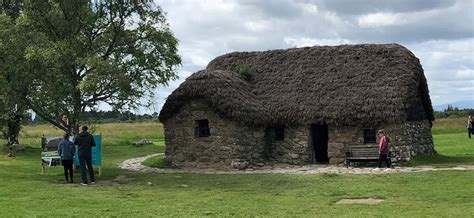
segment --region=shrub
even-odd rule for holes
[[[235,70],[244,80],[249,81],[251,78],[250,68],[249,65],[245,64],[238,64],[235,66]]]

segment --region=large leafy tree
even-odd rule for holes
[[[0,3],[0,13],[2,13],[8,16],[13,19],[16,19],[20,14],[23,7],[23,1],[25,0],[1,0]]]
[[[0,124],[2,137],[8,140],[6,146],[19,143],[19,134],[22,122],[27,109],[24,99],[25,99],[28,91],[28,80],[22,75],[26,70],[27,65],[24,65],[25,59],[21,57],[25,47],[25,35],[19,35],[14,26],[14,21],[20,14],[23,3],[21,0],[5,0],[0,2]]]
[[[16,20],[13,27],[19,35],[28,36],[23,45],[18,45],[19,49],[25,48],[21,54],[25,71],[18,73],[28,81],[29,92],[25,99],[28,106],[40,117],[67,132],[77,132],[82,113],[89,109],[95,109],[102,101],[118,109],[132,108],[149,104],[150,100],[145,103],[139,99],[152,96],[155,88],[160,85],[167,85],[169,81],[176,78],[175,67],[181,63],[177,50],[177,40],[172,33],[160,7],[148,1],[112,0],[91,1],[79,0],[30,0],[25,2],[23,11]],[[59,119],[60,115],[65,113],[70,117],[68,122]]]

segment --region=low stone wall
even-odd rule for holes
[[[217,168],[227,168],[231,167],[240,168],[244,168],[252,164],[258,164],[263,161],[262,154],[264,142],[264,128],[252,127],[243,125],[239,125],[232,121],[227,120],[220,117],[210,108],[204,103],[200,101],[192,101],[185,105],[175,116],[164,123],[165,137],[165,160],[178,167]],[[195,136],[195,121],[201,119],[208,119],[211,133],[209,137],[199,137]]]

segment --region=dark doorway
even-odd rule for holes
[[[326,163],[329,161],[328,154],[327,149],[328,151],[328,129],[327,124],[314,124],[312,125],[311,126],[311,139],[314,151],[314,159],[316,163]]]

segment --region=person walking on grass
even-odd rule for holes
[[[81,185],[88,185],[88,180],[87,175],[88,173],[91,184],[95,184],[95,180],[93,168],[92,163],[92,147],[96,146],[94,139],[92,135],[88,133],[88,126],[83,126],[79,135],[75,139],[73,144],[78,145],[78,156],[80,165],[81,177]]]
[[[61,164],[63,165],[64,169],[64,175],[67,183],[73,183],[73,161],[75,153],[75,148],[73,143],[69,139],[70,135],[66,132],[63,136],[63,140],[59,143],[58,150],[57,150],[59,155],[61,159]]]
[[[474,134],[474,121],[472,120],[472,116],[470,115],[469,114],[467,123],[468,135],[469,139],[471,138],[471,134]]]
[[[390,148],[389,141],[390,141],[385,131],[385,130],[382,129],[378,131],[379,139],[379,168],[383,167],[382,166],[382,162],[383,160],[386,164],[387,168],[391,168],[391,161],[389,156]]]

